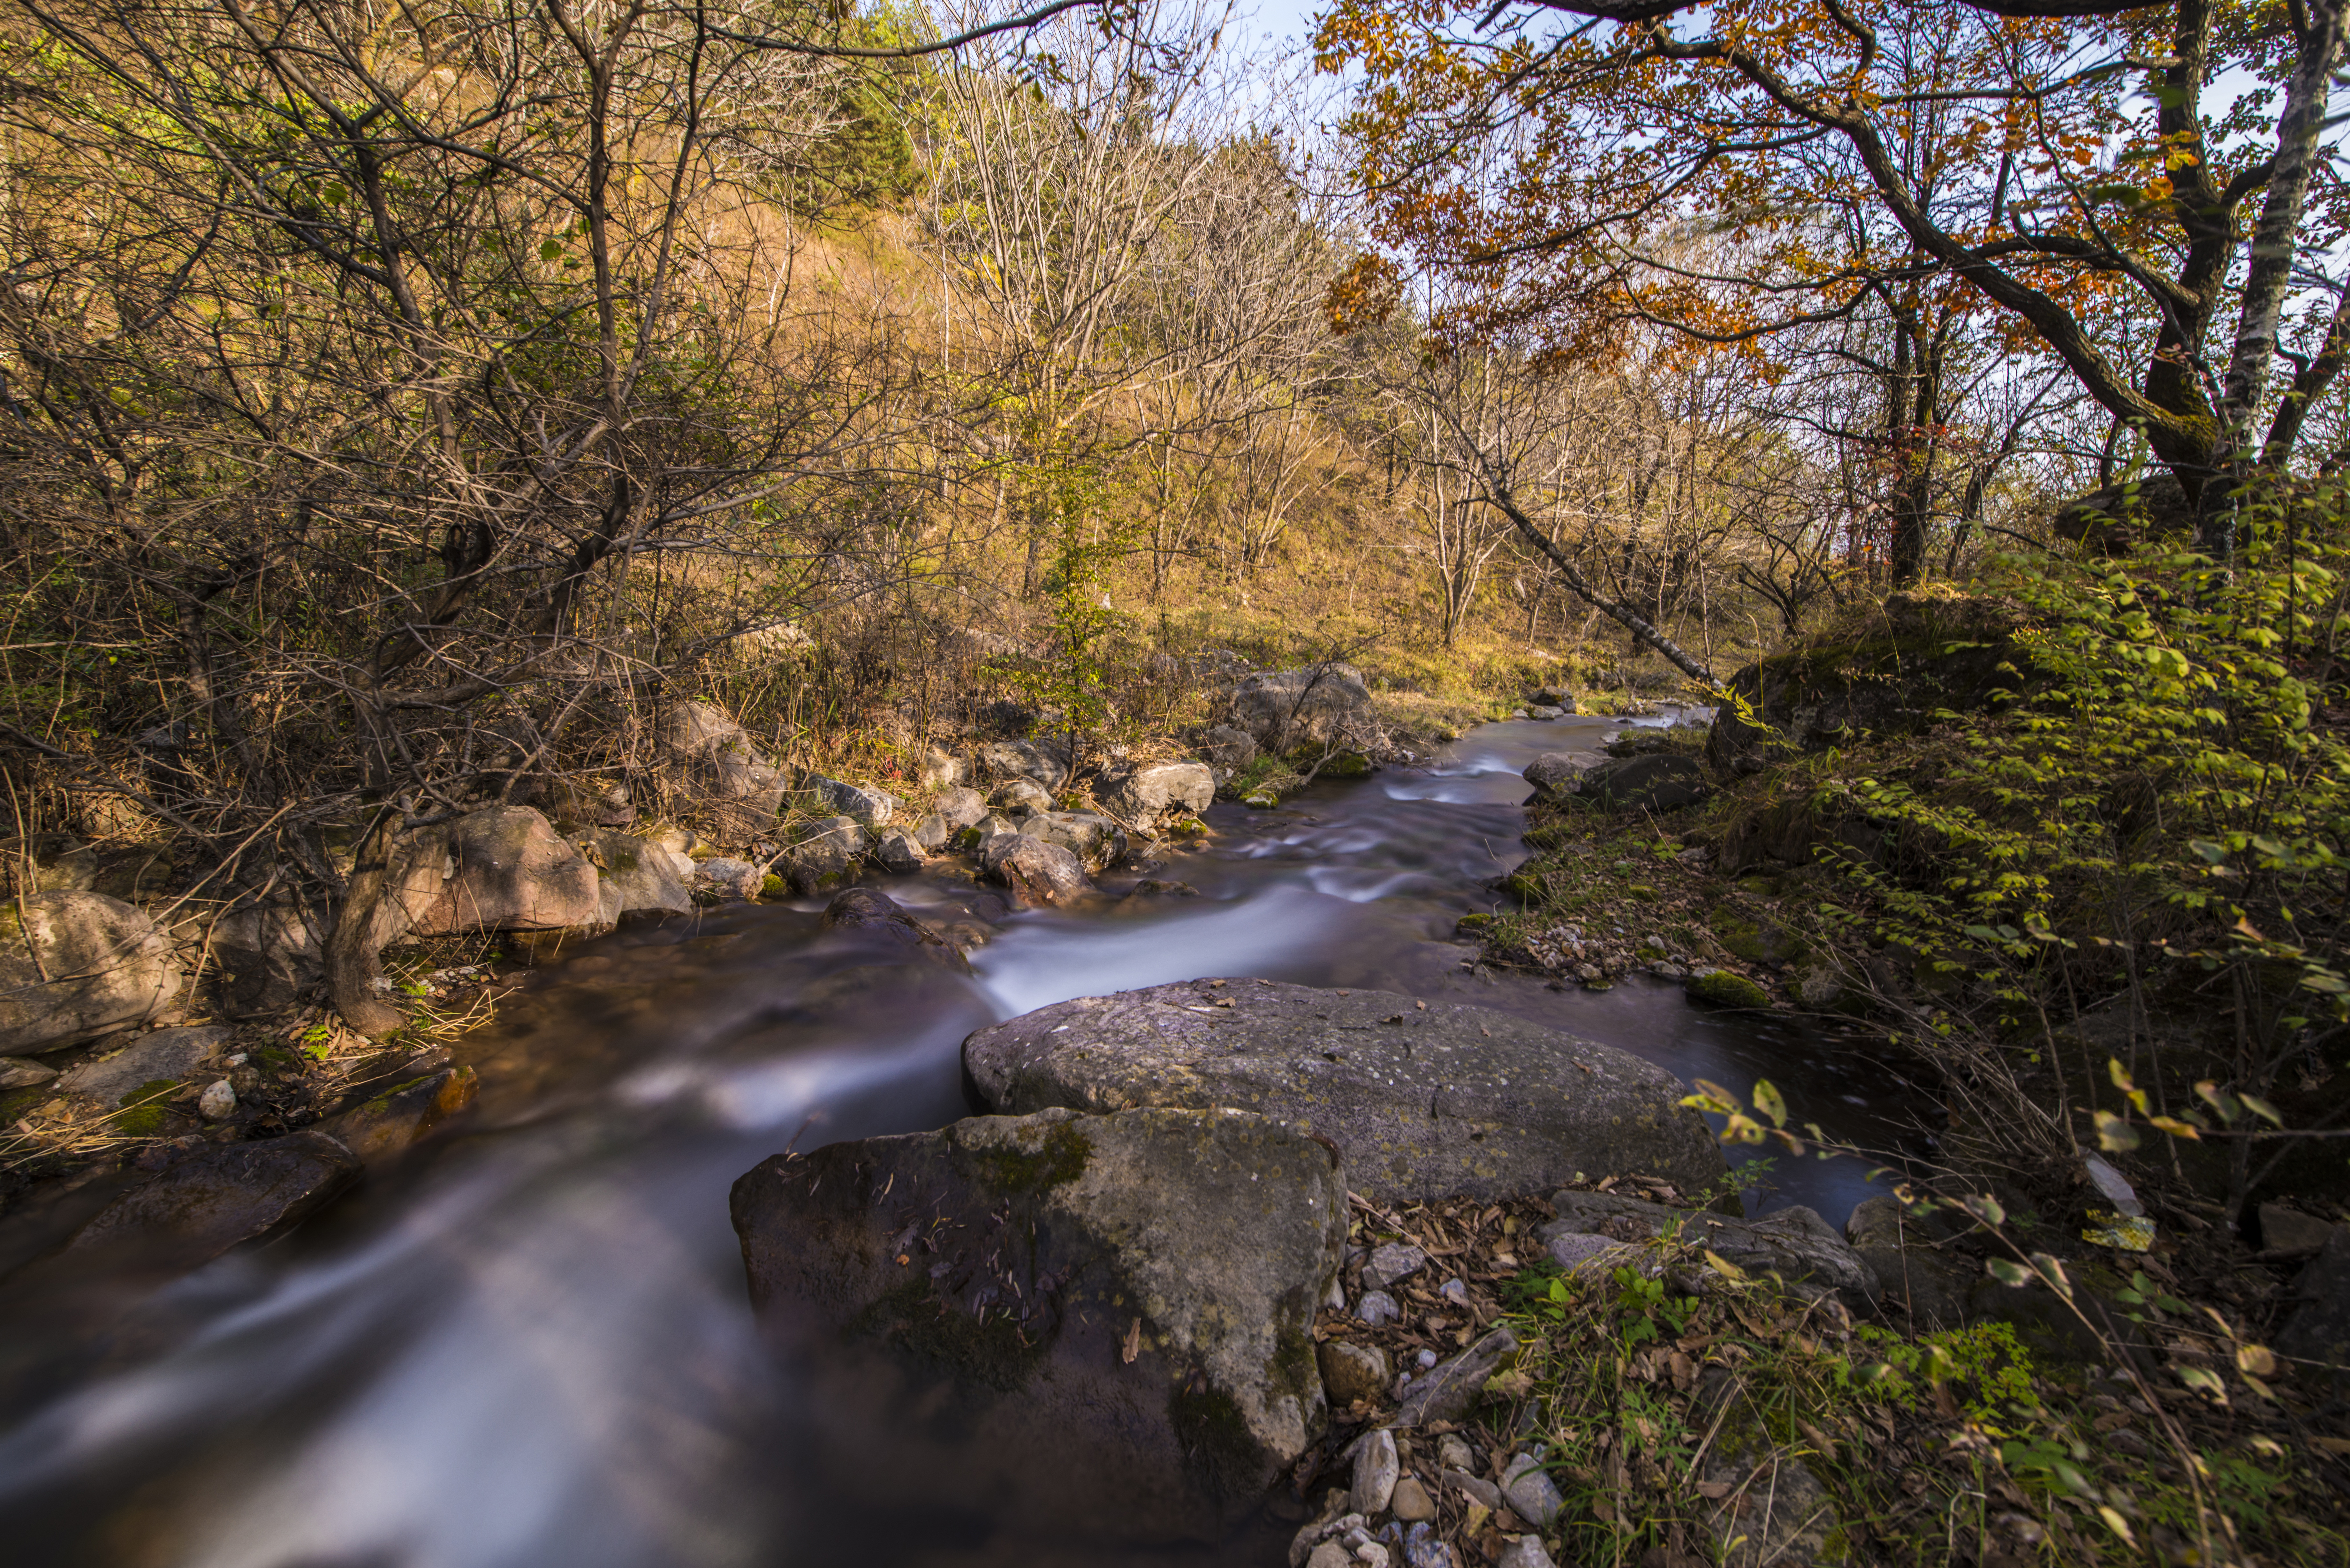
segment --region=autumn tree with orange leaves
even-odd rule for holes
[[[2207,548],[2230,547],[2230,492],[2252,466],[2290,462],[2305,417],[2340,374],[2350,320],[2339,243],[2350,201],[2324,123],[2333,76],[2343,67],[2345,0],[2197,0],[2123,9],[2109,0],[1721,0],[1700,8],[1669,1],[1338,0],[1318,32],[1319,63],[1360,81],[1346,131],[1374,246],[1332,292],[1341,327],[1384,315],[1407,274],[1444,276],[1450,305],[1427,325],[1441,341],[1531,330],[1553,361],[1602,360],[1643,327],[1772,363],[1787,337],[1868,312],[1956,324],[2017,359],[2043,359],[2138,439],[2200,508]]]

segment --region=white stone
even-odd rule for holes
[[[199,1098],[198,1110],[205,1120],[219,1121],[233,1114],[237,1106],[237,1097],[233,1085],[225,1078],[214,1082],[205,1088]]]
[[[1392,1433],[1383,1429],[1372,1433],[1363,1441],[1357,1453],[1349,1501],[1350,1509],[1367,1517],[1386,1511],[1399,1473],[1399,1461]]]

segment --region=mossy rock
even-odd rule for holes
[[[1483,932],[1492,925],[1495,917],[1487,913],[1473,913],[1461,916],[1456,923],[1455,931],[1464,934]]]
[[[1631,884],[1624,889],[1626,896],[1637,901],[1646,903],[1653,903],[1658,901],[1659,895],[1655,888],[1643,884]]]
[[[1503,892],[1525,904],[1532,904],[1541,901],[1547,890],[1546,879],[1540,874],[1523,871],[1513,872],[1503,882],[1502,888]]]
[[[1764,1009],[1770,1005],[1769,994],[1754,982],[1731,971],[1718,970],[1690,978],[1686,986],[1687,993],[1694,1000],[1716,1006],[1739,1009]]]
[[[1279,804],[1279,796],[1268,790],[1259,789],[1251,791],[1242,798],[1242,804],[1251,809],[1263,810],[1274,809]]]
[[[1774,921],[1744,919],[1729,915],[1719,915],[1714,923],[1714,932],[1722,948],[1739,959],[1751,963],[1773,965],[1785,964],[1804,955],[1809,949],[1801,938]]]
[[[782,898],[788,890],[786,882],[780,877],[771,873],[763,877],[760,891],[762,898]]]

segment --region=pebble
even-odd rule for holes
[[[197,1104],[200,1114],[206,1120],[218,1121],[225,1118],[235,1111],[237,1097],[233,1085],[225,1078],[214,1082],[203,1090]]]
[[[1345,1311],[1347,1304],[1347,1300],[1343,1285],[1335,1276],[1324,1301],[1325,1307],[1333,1311]]]
[[[1362,1443],[1356,1457],[1349,1502],[1350,1511],[1369,1517],[1386,1510],[1399,1476],[1399,1461],[1392,1433],[1382,1428],[1369,1435]]]
[[[1539,1537],[1524,1535],[1507,1542],[1496,1562],[1495,1568],[1555,1568]]]
[[[1438,1449],[1440,1463],[1445,1468],[1472,1473],[1475,1467],[1475,1455],[1465,1440],[1456,1435],[1445,1434],[1439,1438]]]
[[[1419,1247],[1405,1243],[1387,1242],[1374,1249],[1362,1270],[1365,1285],[1375,1291],[1385,1291],[1388,1286],[1414,1273],[1425,1265],[1428,1260],[1426,1252]]]
[[[1372,1290],[1365,1293],[1356,1303],[1355,1314],[1359,1320],[1369,1325],[1378,1326],[1399,1320],[1401,1316],[1399,1306],[1393,1296],[1381,1290]]]
[[[1500,1488],[1515,1513],[1544,1531],[1553,1524],[1564,1503],[1555,1483],[1541,1469],[1539,1458],[1527,1453],[1513,1457],[1503,1471]]]
[[[1406,1476],[1399,1480],[1391,1495],[1389,1507],[1397,1519],[1409,1522],[1432,1521],[1436,1516],[1435,1505],[1423,1485],[1417,1478]]]
[[[1388,1568],[1391,1562],[1390,1552],[1386,1545],[1374,1542],[1367,1542],[1356,1549],[1355,1557],[1371,1568]]]
[[[1404,1555],[1407,1568],[1453,1568],[1453,1558],[1450,1548],[1438,1538],[1431,1525],[1426,1522],[1418,1522],[1411,1525],[1404,1539]]]
[[[1446,1280],[1438,1291],[1440,1296],[1464,1307],[1469,1304],[1468,1291],[1464,1281],[1457,1277]]]
[[[1325,1542],[1315,1547],[1305,1561],[1305,1568],[1352,1568],[1353,1559],[1345,1548],[1336,1541]]]
[[[1423,1348],[1415,1356],[1416,1365],[1423,1370],[1433,1367],[1437,1363],[1438,1357],[1434,1351]]]

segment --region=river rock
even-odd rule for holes
[[[1427,1253],[1418,1246],[1399,1242],[1386,1242],[1373,1249],[1363,1265],[1362,1276],[1365,1288],[1371,1290],[1382,1290],[1420,1270],[1427,1263]]]
[[[952,1488],[986,1501],[993,1518],[1144,1538],[1211,1536],[1247,1512],[1321,1432],[1326,1412],[1311,1334],[1315,1308],[1339,1264],[1347,1220],[1346,1184],[1326,1147],[1256,1116],[1149,1109],[1089,1118],[1057,1110],[1031,1116],[969,1118],[936,1132],[875,1138],[770,1158],[735,1184],[731,1203],[756,1312],[767,1330],[805,1348],[816,1380],[898,1377],[964,1440],[956,1467],[920,1469],[927,1491]]]
[[[1097,794],[1106,806],[1129,822],[1141,826],[1170,813],[1204,811],[1213,801],[1215,782],[1210,768],[1202,763],[1186,761],[1144,763],[1107,779]]]
[[[221,1122],[233,1115],[238,1103],[234,1085],[225,1079],[219,1079],[205,1087],[198,1098],[197,1107],[200,1116],[206,1121]]]
[[[1232,1106],[1254,1111],[1336,1142],[1358,1190],[1382,1203],[1516,1196],[1584,1175],[1656,1173],[1689,1190],[1713,1183],[1727,1170],[1721,1150],[1698,1113],[1680,1106],[1680,1081],[1639,1058],[1489,1009],[1367,991],[1341,992],[1238,979],[1228,983],[1188,982],[1060,1002],[974,1033],[964,1043],[964,1066],[986,1105],[1021,1114],[1052,1106],[1103,1112],[1134,1106]]]
[[[58,1071],[26,1057],[0,1056],[0,1091],[26,1087],[49,1081],[58,1076]]]
[[[1084,896],[1091,888],[1082,863],[1069,849],[1023,833],[1007,833],[987,839],[982,848],[982,872],[988,879],[1011,889],[1028,905],[1066,905]]]
[[[911,836],[918,848],[926,854],[939,854],[946,849],[953,832],[941,814],[931,813],[921,817],[912,830]]]
[[[1537,790],[1549,794],[1575,794],[1581,777],[1590,763],[1591,758],[1563,753],[1549,753],[1537,757],[1522,770],[1522,775]]]
[[[1097,873],[1122,857],[1127,846],[1125,834],[1110,817],[1093,812],[1045,812],[1033,816],[1022,825],[1022,831],[1046,843],[1057,845],[1075,855],[1089,873]]]
[[[1573,794],[1615,809],[1665,811],[1693,804],[1710,793],[1703,765],[1694,757],[1667,753],[1620,758],[1610,758],[1595,763],[1573,781]]]
[[[360,1171],[360,1162],[335,1138],[314,1128],[276,1138],[207,1147],[183,1157],[151,1180],[119,1198],[76,1232],[69,1249],[134,1249],[142,1261],[165,1261],[178,1268],[193,1267],[241,1243],[281,1233],[321,1209],[349,1186]]]
[[[1398,1427],[1415,1427],[1438,1422],[1461,1422],[1482,1395],[1486,1382],[1500,1369],[1514,1360],[1521,1346],[1513,1329],[1504,1325],[1492,1329],[1462,1352],[1416,1379],[1404,1396],[1395,1420]]]
[[[1362,673],[1350,664],[1334,662],[1316,666],[1244,675],[1222,700],[1222,722],[1245,732],[1266,753],[1285,753],[1304,743],[1371,753],[1384,749],[1385,742]]]
[[[62,1075],[57,1086],[64,1092],[87,1096],[109,1107],[118,1105],[127,1095],[156,1080],[183,1081],[196,1075],[204,1062],[233,1036],[229,1028],[214,1026],[189,1026],[158,1029],[135,1040],[112,1055],[81,1064]]]
[[[319,1124],[319,1130],[331,1136],[370,1168],[390,1161],[474,1101],[480,1085],[477,1073],[470,1066],[454,1066],[427,1076],[400,1084]]]
[[[1846,1221],[1846,1238],[1878,1281],[1885,1300],[1908,1315],[1912,1330],[1956,1330],[1968,1322],[1970,1297],[1981,1275],[1973,1258],[1943,1251],[1937,1246],[1964,1230],[1939,1210],[1907,1210],[1897,1197],[1885,1195],[1861,1200]]]
[[[1542,1468],[1540,1455],[1522,1453],[1513,1457],[1503,1469],[1499,1490],[1516,1515],[1543,1530],[1549,1530],[1563,1506],[1563,1500],[1555,1483]]]
[[[870,831],[887,826],[893,819],[901,803],[894,796],[875,787],[861,786],[811,772],[802,774],[799,783],[800,794],[816,797],[818,808],[849,817]]]
[[[1357,1401],[1378,1401],[1385,1397],[1393,1376],[1387,1357],[1380,1348],[1334,1340],[1322,1343],[1316,1349],[1317,1361],[1329,1402],[1342,1410]]]
[[[836,896],[822,915],[824,929],[873,931],[895,940],[927,961],[955,969],[968,968],[960,950],[889,897],[873,888],[851,888]]]
[[[1066,744],[1059,740],[1043,739],[994,742],[980,748],[976,756],[981,770],[992,780],[1026,779],[1048,792],[1058,790],[1067,782],[1071,772],[1071,753]]]
[[[1609,1193],[1564,1189],[1551,1196],[1558,1219],[1541,1232],[1547,1241],[1555,1232],[1598,1235],[1624,1241],[1648,1241],[1673,1229],[1685,1241],[1708,1249],[1747,1272],[1777,1276],[1786,1283],[1835,1291],[1856,1314],[1874,1314],[1880,1284],[1875,1272],[1837,1231],[1811,1209],[1793,1205],[1751,1221],[1710,1212],[1681,1210]]]
[[[1246,731],[1228,724],[1209,727],[1201,736],[1200,748],[1208,757],[1212,769],[1226,777],[1245,768],[1258,756],[1258,746],[1254,737]]]
[[[212,948],[215,990],[223,1012],[232,1017],[247,1018],[281,1012],[295,1005],[323,979],[326,939],[332,925],[332,910],[289,889],[279,888],[264,895],[244,891],[213,927]]]
[[[984,798],[976,789],[955,787],[941,791],[937,798],[936,814],[951,833],[976,824],[988,814]]]
[[[598,923],[608,926],[629,914],[689,913],[694,906],[668,851],[615,828],[601,828],[581,834],[578,840],[582,855],[596,867],[598,878]]]
[[[1508,1539],[1504,1543],[1499,1555],[1494,1561],[1494,1568],[1556,1568],[1539,1536],[1529,1534]]]
[[[754,863],[730,857],[712,857],[696,864],[695,888],[720,901],[743,902],[756,900],[764,888],[765,873]]]
[[[804,896],[837,888],[853,879],[868,841],[862,826],[850,817],[842,815],[813,823],[784,857],[784,874],[793,890]]]
[[[1381,1428],[1366,1435],[1356,1448],[1348,1506],[1350,1511],[1368,1518],[1387,1510],[1399,1473],[1399,1459],[1392,1432]]]
[[[1053,808],[1054,797],[1049,792],[1030,779],[1014,778],[999,786],[989,798],[988,805],[1014,817],[1048,812]]]
[[[597,870],[536,809],[511,805],[488,807],[415,833],[397,851],[389,898],[397,909],[398,929],[418,936],[451,935],[473,930],[546,930],[598,925],[601,906]]]
[[[900,829],[890,829],[881,834],[871,850],[872,858],[883,869],[894,874],[908,874],[920,870],[924,859],[923,848],[914,836]]]
[[[0,1052],[47,1053],[151,1020],[173,1005],[182,991],[182,972],[169,940],[144,913],[112,898],[90,891],[57,891],[0,901]]]
[[[698,807],[723,843],[744,843],[772,830],[782,803],[785,777],[739,724],[711,704],[691,701],[676,704],[662,714],[655,731],[659,759],[655,771],[665,786]]]

